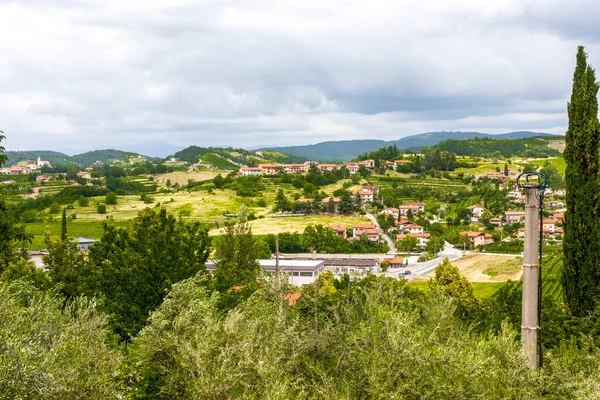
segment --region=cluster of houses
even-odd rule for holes
[[[52,167],[49,161],[43,160],[38,156],[36,163],[29,163],[25,165],[13,165],[9,167],[0,168],[0,174],[9,175],[20,175],[29,174],[36,171],[40,170],[44,166]]]
[[[363,223],[359,224],[352,225],[350,229],[352,232],[351,236],[348,235],[349,230],[344,226],[338,226],[334,225],[329,227],[337,234],[337,236],[345,238],[349,241],[357,240],[364,236],[369,240],[377,243],[380,239],[382,232],[375,224],[369,223]]]
[[[352,192],[352,194],[355,199],[360,198],[362,205],[365,205],[376,200],[379,193],[379,187],[370,185],[363,185],[361,189]],[[341,200],[339,197],[334,197],[332,198],[326,198],[321,201],[324,209],[328,209],[329,203],[332,200],[334,204],[334,212],[337,213],[339,212],[339,207]],[[313,204],[315,200],[308,198],[301,197],[296,200],[299,203],[306,203]]]
[[[336,171],[345,166],[350,174],[357,174],[361,165],[370,170],[375,170],[375,161],[371,159],[368,160],[339,164],[322,164],[312,161],[307,161],[301,164],[260,164],[256,167],[241,167],[239,173],[243,176],[266,175],[275,175],[280,173],[299,174],[308,173],[312,163],[322,172],[330,171],[331,172]]]
[[[331,172],[336,171],[343,167],[345,167],[351,175],[358,173],[361,166],[371,171],[375,169],[375,160],[370,159],[362,161],[350,162],[342,164],[323,164],[313,161],[307,161],[301,164],[260,164],[256,167],[241,167],[239,172],[242,176],[265,175],[275,175],[280,173],[299,174],[309,173],[310,164],[314,164],[321,172]],[[387,169],[397,169],[399,166],[413,163],[409,160],[385,161]]]

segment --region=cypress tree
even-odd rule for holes
[[[569,121],[568,129],[566,133],[566,147],[564,154],[566,169],[565,175],[567,192],[566,200],[567,206],[565,217],[563,284],[565,299],[573,314],[581,316],[595,309],[600,291],[600,234],[598,215],[598,182],[600,125],[598,119],[598,109],[597,94],[599,87],[595,78],[595,71],[587,63],[587,56],[582,46],[579,46],[577,56],[577,63],[574,74],[571,99],[567,106]]]
[[[66,208],[63,208],[62,219],[61,239],[62,241],[66,241],[67,237],[67,225],[66,212]]]

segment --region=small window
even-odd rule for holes
[[[313,275],[313,273],[311,272],[300,272],[300,276],[307,277],[312,277]]]
[[[298,272],[293,272],[293,276],[300,276],[300,273]]]

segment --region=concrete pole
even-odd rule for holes
[[[275,262],[275,267],[276,271],[277,279],[279,279],[279,274],[280,270],[279,265],[279,238],[277,233],[275,236],[275,251],[276,255]]]
[[[539,260],[537,247],[539,240],[539,216],[538,211],[539,207],[537,195],[539,194],[539,185],[528,184],[527,186],[524,234],[523,284],[522,313],[522,323],[521,330],[523,347],[528,359],[527,365],[531,368],[535,368],[537,360],[537,339],[539,326],[538,315],[538,274]]]

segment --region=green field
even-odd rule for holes
[[[482,299],[486,299],[491,297],[505,282],[471,282],[473,288],[473,292],[476,297]],[[428,290],[428,281],[424,280],[414,280],[408,283],[410,287],[426,291]]]
[[[545,162],[550,162],[557,170],[560,174],[564,176],[566,167],[566,163],[563,157],[559,158],[555,158],[541,159],[533,160],[532,159],[531,164],[541,167],[542,167],[547,163]]]
[[[60,237],[61,231],[61,221],[58,219],[51,222],[44,222],[23,224],[28,232],[34,235],[32,244],[28,247],[32,250],[39,250],[45,248],[45,237],[48,233],[52,239],[56,239]],[[69,236],[74,238],[79,237],[84,237],[96,239],[101,239],[103,232],[103,227],[104,221],[79,221],[68,221],[67,228]],[[129,221],[119,221],[107,220],[106,222],[112,225],[125,227],[129,225]]]

